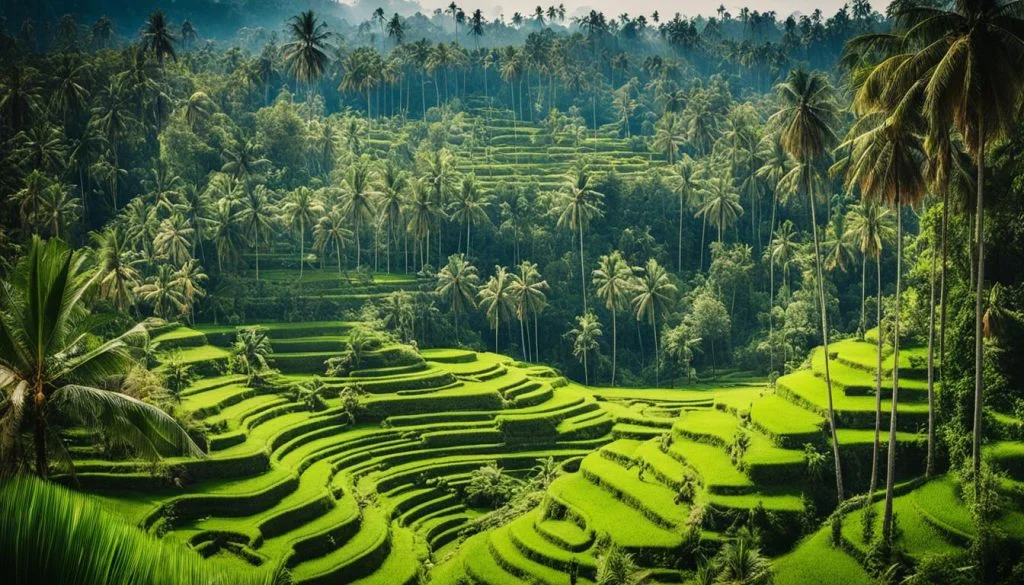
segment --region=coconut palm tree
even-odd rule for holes
[[[163,11],[158,10],[150,14],[142,29],[142,46],[144,51],[153,55],[162,67],[167,56],[176,61],[174,45],[177,41]]]
[[[162,319],[170,320],[186,311],[184,294],[175,283],[175,271],[168,263],[162,263],[157,266],[156,273],[148,279],[146,283],[135,288],[134,291],[139,298],[152,306],[154,314]]]
[[[408,176],[394,161],[389,159],[378,171],[378,188],[380,192],[379,216],[378,220],[387,224],[387,272],[391,273],[391,252],[393,243],[397,245],[397,230],[403,221],[407,192],[409,188]],[[405,269],[408,273],[408,258],[406,245],[406,255]],[[407,233],[404,229],[402,233]]]
[[[314,248],[318,250],[323,258],[332,248],[336,255],[339,275],[342,271],[343,249],[352,239],[353,233],[344,226],[344,217],[340,210],[333,209],[324,214],[313,227],[314,243]]]
[[[135,305],[133,289],[139,284],[140,274],[136,267],[140,260],[133,259],[122,228],[115,223],[103,231],[93,233],[91,237],[96,249],[96,269],[98,273],[97,287],[100,296],[110,301],[122,313]]]
[[[247,383],[251,384],[261,374],[269,369],[268,359],[272,355],[273,350],[267,330],[261,327],[250,327],[238,331],[232,350],[235,367],[247,376]]]
[[[247,140],[234,148],[226,149],[223,154],[224,164],[221,171],[227,174],[247,188],[262,176],[263,170],[270,164],[269,160],[261,155],[262,146],[252,140]]]
[[[176,266],[181,266],[191,257],[192,239],[194,235],[194,230],[188,223],[182,214],[176,213],[162,221],[153,242],[154,248],[158,254],[165,257]]]
[[[863,36],[852,46],[867,51],[884,50],[889,56],[875,67],[865,82],[865,92],[883,102],[892,110],[910,94],[923,93],[923,101],[919,103],[933,137],[953,127],[959,134],[976,167],[975,237],[977,265],[975,283],[975,384],[972,459],[973,473],[980,472],[983,411],[983,313],[985,273],[984,217],[985,151],[988,145],[1008,135],[1015,126],[1024,89],[1024,78],[1006,72],[1019,71],[1024,61],[1024,27],[1020,1],[979,0],[972,2],[957,2],[944,9],[910,3],[899,4],[894,11],[897,26],[892,36]]]
[[[538,325],[539,315],[547,306],[546,291],[550,289],[547,281],[543,279],[535,263],[523,260],[519,265],[518,273],[513,273],[510,291],[513,299],[517,318],[520,323],[521,342],[524,359],[530,359],[524,332],[524,323],[529,324],[530,315],[533,315],[533,346],[532,359],[539,361]]]
[[[376,201],[379,194],[375,189],[375,171],[369,163],[361,160],[350,166],[344,178],[341,211],[355,228],[356,260],[357,269],[361,264],[361,227],[368,221],[372,221],[375,215]]]
[[[692,207],[695,202],[700,186],[698,179],[699,171],[697,165],[689,155],[684,154],[680,161],[669,169],[667,179],[671,188],[678,198],[679,206],[677,254],[677,271],[682,272],[684,212]]]
[[[826,77],[820,73],[810,73],[803,69],[796,69],[790,72],[786,80],[775,87],[782,106],[768,121],[779,130],[779,140],[785,150],[797,161],[803,165],[803,185],[808,197],[811,219],[811,229],[813,237],[816,281],[825,363],[824,371],[828,400],[828,415],[836,478],[837,499],[842,502],[844,498],[843,482],[833,404],[829,349],[829,331],[824,292],[824,283],[817,220],[813,169],[827,154],[836,141],[834,130],[838,122],[837,107],[834,99],[833,90]]]
[[[311,9],[292,17],[287,24],[287,32],[291,40],[282,47],[282,53],[287,70],[295,78],[297,82],[306,86],[307,92],[312,92],[314,83],[322,77],[329,60],[327,52],[329,48],[327,42],[331,34],[327,29],[327,24],[319,20]]]
[[[300,267],[299,279],[302,279],[305,260],[304,246],[305,242],[305,234],[308,227],[314,224],[318,217],[324,213],[324,206],[314,191],[307,187],[303,186],[286,194],[281,210],[283,222],[298,235],[300,242],[300,253],[299,257]]]
[[[70,186],[58,181],[50,185],[45,191],[37,217],[38,226],[45,229],[56,238],[66,237],[71,225],[78,221],[82,207],[80,198],[72,196]]]
[[[430,232],[434,225],[439,224],[443,216],[442,212],[432,196],[432,191],[427,181],[422,178],[413,182],[408,212],[408,228],[420,249],[420,261],[421,269],[428,263],[429,253]]]
[[[201,286],[208,278],[198,260],[190,257],[174,274],[174,279],[171,284],[179,290],[182,298],[182,302],[187,318],[191,321],[193,317],[193,310],[197,300],[206,296],[206,292]]]
[[[466,255],[470,256],[470,248],[471,228],[473,224],[490,224],[490,219],[486,212],[491,204],[491,197],[480,189],[474,174],[471,173],[463,176],[460,190],[451,205],[450,215],[453,221],[466,224]]]
[[[772,209],[769,238],[772,238],[775,231],[776,221],[776,216],[781,188],[780,183],[793,167],[793,161],[791,156],[782,145],[777,135],[769,134],[762,139],[758,149],[757,158],[763,162],[754,174],[772,188]]]
[[[878,201],[895,208],[896,220],[896,248],[897,268],[895,305],[893,311],[893,371],[885,504],[883,516],[883,539],[890,545],[892,537],[892,501],[894,496],[896,440],[899,385],[900,313],[902,290],[902,242],[903,234],[902,207],[920,204],[926,192],[926,182],[923,172],[926,158],[921,138],[922,122],[919,115],[919,97],[911,93],[895,110],[889,110],[864,92],[858,92],[854,104],[861,116],[851,129],[849,135],[843,146],[849,149],[849,165],[846,172],[846,181],[859,187],[862,199]]]
[[[695,217],[703,217],[716,227],[718,232],[718,242],[722,244],[724,231],[736,223],[743,212],[739,199],[739,194],[730,175],[713,177],[703,182],[700,192],[703,202]],[[703,254],[703,241],[701,254]]]
[[[611,380],[611,385],[615,387],[617,355],[617,313],[627,308],[633,291],[633,273],[631,268],[619,251],[615,250],[610,255],[602,255],[599,260],[598,269],[593,272],[594,283],[597,288],[597,297],[602,300],[612,316],[612,335],[613,357]]]
[[[258,185],[254,188],[249,190],[242,199],[237,216],[242,225],[250,245],[254,247],[256,264],[256,280],[259,281],[259,252],[261,244],[268,242],[277,221],[277,215],[270,199],[270,191],[263,185]]]
[[[0,460],[7,471],[18,469],[25,455],[21,435],[31,431],[36,475],[47,478],[51,457],[69,468],[73,463],[59,436],[60,424],[69,422],[102,431],[108,439],[127,446],[146,456],[158,457],[160,452],[172,449],[187,455],[198,455],[202,452],[172,418],[155,407],[121,393],[100,389],[112,377],[122,376],[136,361],[132,350],[148,338],[143,323],[110,340],[90,341],[89,350],[82,351],[82,343],[96,334],[84,299],[98,281],[101,273],[85,271],[86,254],[72,252],[59,240],[44,242],[34,236],[27,252],[8,279],[6,295],[0,306],[0,384],[7,399],[0,406]]]
[[[242,249],[246,241],[245,226],[243,225],[242,214],[239,203],[232,198],[222,198],[217,200],[210,218],[209,233],[216,250],[218,273],[222,273],[224,264],[230,267],[234,266],[241,254]]]
[[[636,562],[631,554],[626,552],[616,544],[611,544],[598,558],[596,580],[597,585],[643,585],[650,577],[652,571],[642,569]]]
[[[566,189],[562,191],[557,206],[558,214],[557,225],[572,231],[578,238],[580,250],[580,257],[582,302],[583,312],[587,314],[584,243],[583,235],[585,229],[591,221],[604,216],[602,211],[604,195],[593,188],[592,183],[592,177],[585,165],[577,164],[566,176]]]
[[[479,277],[476,267],[467,261],[464,254],[454,254],[448,257],[448,263],[438,272],[435,292],[448,303],[454,319],[456,337],[458,342],[458,315],[463,312],[467,313],[476,307],[476,297],[479,284]]]
[[[656,384],[660,383],[660,370],[658,362],[658,340],[657,317],[668,309],[674,301],[678,289],[670,280],[667,272],[655,259],[651,258],[645,264],[636,280],[634,289],[636,294],[631,298],[637,321],[646,320],[651,326],[654,337],[656,374]]]
[[[656,151],[665,153],[667,162],[670,166],[675,164],[681,148],[686,142],[686,129],[682,120],[674,112],[668,112],[659,119],[655,129],[655,134],[651,146]]]
[[[866,272],[866,260],[870,255],[874,258],[876,266],[876,323],[878,327],[876,355],[875,388],[876,401],[875,408],[875,425],[872,456],[872,468],[867,496],[867,505],[870,505],[877,485],[877,471],[880,440],[881,410],[881,388],[883,347],[885,332],[882,323],[882,299],[880,258],[884,247],[893,241],[894,233],[891,212],[875,200],[866,200],[855,206],[848,212],[847,231],[848,237],[854,242],[862,256],[862,275]],[[866,331],[865,303],[865,286],[862,278],[861,332]]]
[[[567,336],[572,342],[573,348],[572,352],[574,356],[581,361],[584,370],[585,384],[589,385],[589,376],[587,362],[589,352],[598,347],[598,339],[602,334],[599,322],[597,318],[591,311],[585,314],[576,317],[577,326],[568,332]]]
[[[501,322],[510,318],[512,313],[512,279],[506,267],[496,266],[495,272],[479,290],[478,294],[480,305],[484,310],[489,322],[495,333],[495,352],[498,352],[499,329]]]

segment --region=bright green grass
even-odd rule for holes
[[[800,542],[793,551],[775,560],[774,564],[775,578],[775,585],[873,585],[875,582],[858,563],[855,559],[838,548],[834,548],[830,542],[830,528],[825,526],[809,537]]]
[[[227,360],[230,354],[224,349],[210,345],[202,345],[202,346],[177,349],[174,350],[184,364],[192,364],[209,361],[220,360]]]
[[[752,407],[750,412],[752,420],[773,435],[779,436],[792,435],[807,435],[822,432],[825,424],[825,419],[820,415],[802,408],[775,394],[771,394],[755,402]]]
[[[907,494],[893,499],[893,509],[897,517],[897,526],[900,533],[896,543],[905,549],[909,555],[917,559],[933,554],[952,554],[960,550],[943,537],[942,533],[931,525],[914,504],[913,495]],[[842,532],[844,539],[863,553],[869,546],[862,541],[861,511],[855,511],[844,516]],[[883,502],[878,500],[874,505],[877,512],[875,534],[881,534]]]
[[[678,432],[694,438],[702,442],[720,443],[726,445],[732,442],[739,428],[739,420],[731,414],[715,409],[704,411],[697,411],[685,413],[678,419],[673,428]]]
[[[176,326],[167,331],[153,337],[152,341],[157,343],[198,337],[202,337],[203,333],[194,329],[184,326]]]
[[[827,410],[828,402],[827,389],[824,379],[817,377],[809,370],[800,370],[780,378],[779,384],[788,388],[802,399],[806,400],[816,408],[823,412]],[[845,411],[858,412],[875,412],[875,398],[871,396],[847,396],[833,387],[833,398],[835,410],[839,412]],[[902,402],[899,405],[899,412],[923,414],[927,413],[927,404]],[[883,398],[882,403],[883,420],[887,420],[887,414],[891,408],[891,401]]]
[[[655,524],[638,511],[612,496],[609,492],[590,482],[579,473],[562,476],[555,480],[549,488],[549,494],[561,502],[567,505],[584,518],[588,529],[597,533],[608,533],[614,541],[622,546],[674,548],[681,543],[681,537],[679,532],[667,530]]]
[[[754,486],[748,476],[738,470],[732,463],[729,455],[720,447],[677,437],[669,451],[672,456],[684,461],[698,472],[705,486],[711,488],[717,486],[725,489],[734,488],[748,488]]]

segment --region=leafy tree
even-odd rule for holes
[[[558,216],[557,225],[571,230],[578,238],[580,250],[580,269],[583,313],[587,313],[584,244],[584,230],[591,221],[601,217],[604,195],[594,189],[591,184],[592,178],[588,171],[586,166],[578,165],[566,175],[566,189],[561,194],[558,204]]]
[[[504,472],[504,470],[495,463],[490,463],[471,472],[470,479],[465,491],[467,497],[470,501],[483,503],[495,509],[504,503],[511,495],[516,481]]]
[[[233,363],[235,370],[246,375],[249,385],[259,379],[270,367],[268,361],[273,351],[268,332],[263,327],[252,327],[239,330],[232,348]]]
[[[153,55],[162,66],[167,56],[176,61],[174,45],[177,41],[162,10],[157,10],[149,15],[142,32],[142,46],[145,51]]]
[[[270,197],[270,191],[263,185],[259,185],[248,191],[241,201],[241,207],[237,216],[242,225],[250,244],[255,249],[256,273],[256,280],[259,281],[259,253],[261,244],[269,241],[272,234],[278,218],[276,211]]]
[[[506,267],[496,266],[495,272],[479,290],[478,294],[480,303],[486,314],[488,320],[495,333],[495,352],[498,352],[498,336],[501,320],[510,320],[512,312],[512,279]]]
[[[301,187],[287,194],[281,209],[283,222],[297,233],[300,244],[300,253],[299,258],[300,274],[298,278],[302,279],[305,260],[304,246],[305,242],[305,235],[307,227],[313,225],[318,217],[324,212],[323,204],[312,190],[307,187]]]
[[[596,581],[597,585],[640,585],[647,582],[650,577],[651,571],[642,570],[631,555],[615,544],[611,544],[598,558]]]
[[[696,202],[700,186],[698,179],[698,169],[696,163],[689,156],[684,154],[682,159],[676,164],[670,167],[667,178],[672,190],[677,194],[679,205],[677,259],[677,272],[682,271],[684,213]]]
[[[186,311],[185,299],[183,293],[175,283],[176,277],[174,269],[166,263],[162,263],[157,268],[156,273],[143,284],[134,289],[135,294],[142,300],[150,304],[153,308],[153,313],[159,317],[170,320]]]
[[[602,300],[612,316],[612,338],[613,354],[611,380],[611,385],[615,387],[617,354],[617,313],[627,308],[633,291],[633,271],[617,249],[610,254],[601,256],[597,269],[593,273],[594,282],[597,288],[597,295]]]
[[[345,227],[344,217],[338,209],[332,209],[322,216],[313,227],[314,243],[314,248],[320,252],[321,256],[325,256],[332,248],[337,258],[337,264],[339,275],[342,271],[342,264],[344,256],[343,249],[352,240],[353,232]]]
[[[538,321],[539,315],[548,305],[546,293],[550,288],[546,280],[544,280],[536,264],[528,261],[520,262],[518,273],[514,273],[511,278],[510,290],[517,318],[520,323],[521,342],[523,347],[524,359],[529,359],[523,324],[529,322],[529,317],[532,313],[534,322],[533,347],[533,359],[539,362]]]
[[[664,313],[674,301],[678,288],[670,281],[667,271],[653,258],[647,261],[637,278],[634,288],[635,294],[632,299],[632,303],[637,321],[646,321],[651,324],[655,347],[656,383],[659,383],[660,369],[658,362],[658,332],[657,321],[658,315]]]
[[[21,437],[30,432],[36,475],[47,478],[51,459],[69,469],[73,464],[60,436],[60,425],[69,422],[100,429],[114,442],[128,446],[144,456],[156,458],[162,450],[174,450],[187,455],[200,455],[200,450],[174,420],[154,406],[117,392],[102,389],[109,378],[123,375],[135,361],[133,350],[148,338],[142,323],[111,339],[97,338],[92,332],[94,325],[84,301],[99,279],[100,273],[85,270],[86,254],[72,252],[61,241],[33,238],[28,250],[4,284],[6,294],[0,310],[0,385],[5,399],[0,403],[0,461],[6,470],[17,470],[28,453]],[[88,351],[77,349],[88,341]]]
[[[464,254],[454,254],[448,257],[448,263],[438,272],[435,292],[447,302],[453,315],[455,322],[456,337],[458,337],[458,314],[467,313],[475,308],[479,282],[479,278],[476,267],[467,261]]]
[[[573,355],[582,362],[584,371],[585,383],[589,385],[589,376],[587,364],[588,353],[598,347],[598,339],[602,334],[599,321],[593,313],[588,313],[576,317],[577,326],[569,331],[567,336],[572,342],[573,349],[572,350]]]
[[[286,29],[291,40],[282,47],[282,53],[288,72],[295,78],[298,83],[303,84],[307,87],[307,91],[312,92],[312,87],[323,75],[328,62],[327,42],[331,34],[327,29],[327,24],[319,20],[312,10],[305,11],[294,17],[288,22]]]
[[[810,73],[803,69],[797,69],[790,72],[785,82],[775,86],[782,107],[769,120],[778,128],[780,144],[802,165],[803,186],[808,196],[814,247],[815,272],[825,361],[825,377],[828,399],[828,417],[835,464],[837,497],[841,503],[844,498],[844,494],[837,433],[834,414],[829,351],[829,331],[824,291],[824,281],[817,223],[813,173],[814,165],[826,155],[829,148],[836,142],[837,108],[833,89],[826,78],[821,73]]]
[[[487,214],[487,210],[490,205],[490,197],[479,188],[475,175],[469,174],[462,177],[461,190],[451,205],[451,218],[455,221],[466,224],[466,255],[470,256],[470,244],[471,228],[473,224],[489,224],[490,220]]]

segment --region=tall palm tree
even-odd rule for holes
[[[269,160],[261,155],[262,146],[252,140],[247,140],[234,148],[227,148],[223,154],[224,164],[221,171],[227,174],[247,187],[262,176],[263,170],[270,164]]]
[[[774,283],[775,265],[780,265],[783,269],[784,282],[789,286],[789,274],[790,266],[796,257],[797,249],[797,234],[792,222],[787,219],[773,234],[769,246],[765,251],[769,259],[770,285],[769,323],[770,329],[769,339],[770,361],[770,369],[774,364],[774,297],[776,288]],[[783,372],[785,369],[785,359],[783,359]]]
[[[512,279],[506,267],[496,266],[495,272],[479,290],[478,294],[480,305],[484,310],[489,322],[495,333],[495,352],[498,352],[499,329],[501,322],[510,318],[512,313]]]
[[[862,256],[862,279],[861,332],[866,331],[865,303],[865,288],[863,275],[866,271],[866,260],[870,255],[874,258],[876,266],[876,321],[878,329],[877,337],[875,383],[875,425],[872,456],[872,469],[869,484],[867,505],[871,504],[877,484],[878,455],[880,446],[882,363],[885,332],[882,323],[882,299],[880,258],[884,247],[890,243],[894,236],[893,219],[889,210],[884,208],[878,201],[871,199],[862,202],[851,209],[847,223],[847,235],[855,244]]]
[[[781,144],[778,136],[770,134],[764,137],[759,145],[757,157],[762,161],[761,166],[755,171],[755,175],[767,183],[772,190],[772,209],[769,238],[772,238],[775,231],[776,221],[776,214],[778,206],[780,191],[780,184],[782,180],[789,172],[793,165],[792,157]]]
[[[191,257],[192,241],[194,234],[194,230],[188,223],[182,214],[176,213],[162,221],[153,243],[157,253],[166,258],[176,266],[181,266]]]
[[[142,46],[145,51],[156,57],[158,63],[162,66],[167,56],[176,61],[174,46],[177,40],[162,10],[158,10],[150,14],[142,29]]]
[[[1015,126],[1024,89],[1024,78],[1006,73],[1019,71],[1024,64],[1024,28],[1020,1],[978,0],[953,3],[948,9],[905,3],[895,8],[897,27],[891,37],[865,36],[853,47],[868,50],[883,49],[890,55],[875,67],[865,84],[866,92],[875,96],[892,110],[903,101],[905,94],[923,92],[923,111],[932,136],[954,127],[961,137],[976,166],[975,238],[977,264],[975,286],[975,383],[972,458],[973,473],[980,472],[983,411],[983,357],[984,347],[982,331],[985,273],[984,217],[985,151],[988,145],[1008,135]]]
[[[263,185],[257,185],[242,198],[238,218],[242,225],[247,238],[255,250],[256,270],[256,280],[259,281],[259,257],[260,245],[268,241],[277,222],[277,216],[273,203],[270,199],[270,191]]]
[[[919,96],[911,93],[892,111],[863,92],[858,92],[854,104],[862,115],[852,128],[844,145],[850,149],[850,160],[845,179],[859,187],[863,199],[874,199],[895,208],[897,229],[896,234],[896,248],[897,268],[895,305],[893,311],[893,370],[885,504],[883,518],[883,537],[888,545],[892,542],[892,503],[894,495],[896,439],[899,385],[900,311],[902,288],[902,242],[903,234],[902,207],[918,205],[926,193],[926,182],[923,172],[926,158],[921,138],[922,122],[919,115]]]
[[[187,319],[192,320],[194,307],[197,300],[206,296],[206,292],[202,287],[202,283],[209,279],[198,260],[190,257],[174,274],[173,286],[177,288],[181,295],[183,304]]]
[[[686,129],[681,119],[674,112],[668,112],[656,123],[655,134],[651,145],[657,152],[664,152],[669,165],[675,165],[681,147],[686,143]]]
[[[682,273],[682,259],[684,216],[684,212],[691,208],[696,199],[696,195],[700,186],[698,179],[699,172],[696,164],[689,155],[684,154],[681,160],[676,164],[670,167],[667,179],[671,188],[677,195],[679,204],[677,258],[677,271]]]
[[[91,237],[95,246],[98,277],[97,283],[99,296],[108,300],[121,312],[125,312],[135,304],[133,289],[139,284],[140,274],[136,266],[139,260],[133,259],[122,228],[115,223],[103,231],[93,233]]]
[[[448,257],[448,263],[438,272],[435,292],[448,303],[454,319],[456,337],[458,342],[458,314],[467,313],[476,307],[476,299],[479,283],[477,268],[467,261],[464,254],[454,254]]]
[[[329,60],[327,53],[328,47],[327,41],[331,35],[325,22],[320,21],[311,9],[292,17],[287,24],[287,31],[291,40],[282,47],[284,61],[288,71],[298,82],[306,86],[307,92],[312,92],[313,86],[323,75]]]
[[[367,161],[359,161],[349,167],[343,182],[342,211],[355,229],[356,261],[357,269],[361,264],[361,227],[368,221],[372,221],[375,215],[376,201],[379,194],[375,189],[375,170]]]
[[[519,264],[518,272],[513,274],[510,288],[517,318],[520,323],[521,342],[524,358],[539,361],[538,325],[539,315],[547,306],[547,300],[546,291],[550,289],[547,281],[543,279],[536,264],[525,260]],[[524,333],[524,322],[528,325],[531,314],[533,318],[533,334],[532,357],[530,354]]]
[[[48,476],[51,457],[69,468],[73,463],[59,436],[60,424],[70,422],[101,430],[109,439],[133,448],[142,454],[157,457],[161,450],[174,449],[184,454],[201,454],[200,450],[173,418],[153,406],[123,394],[101,389],[109,379],[123,375],[135,362],[134,349],[147,338],[145,326],[140,324],[118,336],[81,350],[82,344],[96,333],[84,299],[100,278],[100,273],[85,270],[86,254],[74,253],[58,240],[45,242],[34,236],[27,253],[18,263],[7,284],[7,293],[0,307],[0,384],[7,398],[0,410],[0,462],[7,471],[17,470],[25,454],[21,439],[23,433],[31,432],[34,446],[35,470],[40,477]]]
[[[286,196],[282,206],[282,220],[297,234],[300,241],[300,253],[299,257],[300,267],[300,279],[302,278],[305,261],[304,245],[306,230],[324,213],[324,206],[314,191],[304,186],[290,192]]]
[[[811,215],[811,229],[813,237],[817,286],[818,306],[821,322],[823,347],[825,362],[825,377],[828,399],[828,414],[835,470],[837,497],[841,503],[844,498],[843,483],[838,440],[834,414],[829,349],[829,328],[825,301],[822,263],[816,214],[816,202],[812,169],[827,155],[830,148],[837,140],[833,129],[837,126],[838,118],[833,89],[824,75],[818,72],[810,73],[802,69],[797,69],[790,72],[785,82],[778,84],[776,89],[782,108],[768,120],[778,128],[780,143],[793,158],[803,165],[805,178],[803,182],[808,198]]]
[[[420,250],[420,263],[421,269],[428,263],[429,253],[430,232],[434,225],[439,224],[443,214],[432,196],[432,191],[427,181],[422,178],[413,182],[408,212],[408,229]]]
[[[155,315],[166,320],[170,320],[186,311],[184,294],[175,281],[176,277],[174,269],[168,263],[162,263],[157,266],[157,271],[146,283],[135,288],[135,292],[140,299],[150,304]]]
[[[489,224],[490,220],[487,211],[491,203],[490,195],[481,190],[474,174],[471,173],[463,176],[461,188],[451,206],[451,218],[455,221],[466,224],[466,255],[470,256],[470,248],[471,228],[473,224]]]
[[[584,370],[585,384],[589,385],[588,353],[598,347],[598,339],[602,334],[599,321],[591,311],[583,315],[576,317],[576,327],[569,331],[567,336],[572,341],[573,347],[572,354],[580,360]]]
[[[337,209],[332,209],[319,218],[313,229],[314,241],[314,247],[324,256],[333,249],[336,255],[339,275],[342,271],[343,249],[352,239],[353,233],[344,226],[344,215]]]
[[[209,234],[216,251],[218,273],[222,273],[224,264],[230,267],[234,266],[240,256],[246,241],[246,227],[243,222],[243,217],[240,203],[231,198],[222,198],[216,201],[210,220]]]
[[[703,217],[716,227],[718,232],[718,242],[722,244],[724,231],[736,223],[743,212],[739,199],[739,193],[734,184],[731,175],[713,177],[703,182],[700,193],[703,201],[696,217]]]
[[[585,165],[577,164],[566,176],[566,189],[562,191],[558,205],[558,214],[557,225],[572,231],[579,241],[580,253],[581,283],[583,313],[587,314],[584,243],[583,234],[585,229],[591,221],[604,216],[602,211],[604,195],[592,188],[592,177]]]
[[[617,313],[627,308],[633,291],[633,273],[631,268],[619,251],[615,250],[610,255],[602,255],[599,260],[598,269],[593,272],[594,283],[597,288],[597,296],[604,302],[612,317],[612,334],[613,360],[611,378],[611,385],[615,387],[617,355]]]
[[[635,316],[637,321],[645,320],[651,324],[655,344],[656,386],[660,381],[657,320],[658,315],[665,312],[675,300],[675,295],[678,291],[677,287],[671,283],[667,272],[655,259],[650,258],[642,269],[642,273],[637,279],[635,286],[635,295],[632,300]]]
[[[396,245],[398,227],[402,225],[407,193],[409,186],[408,176],[394,161],[389,159],[381,168],[378,173],[378,187],[380,192],[379,219],[387,224],[387,252],[387,271],[391,273],[391,251],[393,241]],[[406,254],[405,270],[408,271],[407,245]],[[402,233],[408,233],[404,229]]]

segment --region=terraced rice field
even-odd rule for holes
[[[283,564],[297,583],[414,583],[429,560],[429,581],[453,584],[466,577],[478,583],[567,583],[569,566],[577,566],[581,583],[590,583],[596,575],[595,543],[606,538],[626,548],[662,582],[679,582],[690,567],[680,554],[695,506],[704,509],[701,539],[713,549],[727,529],[762,508],[783,526],[772,554],[785,553],[797,541],[807,482],[804,444],[827,450],[820,355],[814,354],[812,368],[782,377],[775,392],[758,379],[674,390],[589,388],[565,380],[550,368],[520,363],[501,355],[444,348],[411,352],[384,347],[347,378],[321,378],[331,387],[359,384],[368,391],[363,414],[351,424],[337,398],[327,398],[327,409],[312,413],[291,398],[291,387],[323,371],[323,361],[339,352],[351,324],[343,322],[265,323],[274,347],[273,364],[281,372],[260,388],[247,387],[244,376],[224,373],[223,364],[236,327],[206,325],[168,329],[155,338],[162,356],[176,351],[208,373],[182,393],[181,407],[215,428],[207,460],[169,460],[166,465],[185,480],[182,488],[138,464],[100,460],[79,452],[78,481],[133,523],[187,544],[207,556],[230,557],[240,565]],[[562,463],[562,474],[548,487],[543,504],[498,529],[475,533],[465,530],[486,511],[469,506],[461,491],[475,469],[492,462],[520,478],[547,456]],[[859,358],[871,343],[846,341],[834,344],[842,359],[834,374],[842,442],[849,452],[870,447],[875,399],[863,389],[873,385],[873,363]],[[971,529],[962,516],[946,512],[944,483],[900,496],[897,506],[908,544],[930,551],[943,552]],[[859,522],[849,521],[844,532],[848,552],[830,548],[822,531],[779,560],[779,583],[810,583],[803,557],[827,551],[840,582],[866,582],[857,562]],[[900,449],[920,448],[920,394],[911,390],[899,411]],[[1021,455],[1014,443],[996,449],[1012,462]],[[741,457],[731,450],[739,433],[750,439]],[[693,500],[677,497],[686,481],[698,486]],[[908,477],[920,472],[918,458],[904,470]],[[920,383],[911,369],[906,385],[915,390]]]

